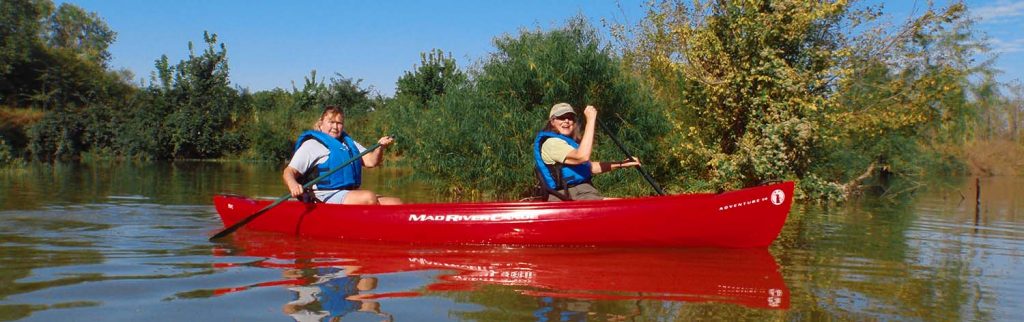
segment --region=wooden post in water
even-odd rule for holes
[[[976,227],[979,223],[980,219],[980,212],[981,204],[980,197],[981,193],[980,182],[980,177],[979,177],[977,178],[976,179],[976,204],[975,223]]]

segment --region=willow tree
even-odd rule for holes
[[[964,117],[961,108],[945,109],[949,121],[925,112],[932,106],[954,106],[964,96],[947,80],[967,70],[963,65],[918,63],[937,48],[959,53],[948,40],[960,34],[947,34],[943,28],[960,23],[963,6],[957,3],[944,12],[929,11],[904,25],[886,30],[875,24],[882,15],[877,7],[858,8],[844,0],[824,1],[781,0],[777,1],[717,1],[686,3],[666,0],[651,6],[646,17],[636,29],[618,29],[627,65],[651,84],[660,99],[668,103],[675,136],[664,148],[680,160],[679,180],[692,189],[729,189],[783,179],[800,179],[801,191],[818,197],[841,198],[861,172],[876,173],[880,163],[911,150],[878,150],[866,145],[855,147],[859,140],[876,138],[872,133],[905,140],[903,147],[917,145],[920,130],[935,128],[923,125],[936,122],[948,127]],[[861,151],[867,158],[848,158]],[[885,102],[903,102],[894,106]]]
[[[626,51],[627,62],[656,88],[660,98],[669,102],[675,136],[666,149],[681,160],[680,181],[689,181],[689,187],[727,189],[805,175],[821,140],[816,130],[825,122],[825,112],[836,105],[832,94],[836,81],[850,71],[841,66],[850,53],[844,46],[845,38],[841,31],[848,5],[844,2],[792,1],[714,1],[689,5],[679,2],[663,2],[651,8],[634,43]]]
[[[931,172],[948,173],[962,168],[962,149],[975,135],[975,120],[987,109],[988,99],[975,93],[975,99],[970,99],[973,78],[985,79],[984,75],[993,73],[990,60],[977,61],[988,49],[976,34],[964,3],[955,3],[943,9],[930,8],[921,15],[910,19],[900,28],[878,26],[858,35],[857,50],[848,64],[854,73],[840,82],[836,93],[841,105],[829,115],[831,123],[827,128],[828,136],[834,139],[830,159],[821,159],[818,173],[835,178],[853,178],[843,185],[850,192],[859,185],[858,181],[873,178],[876,183],[886,184],[886,179],[891,173],[912,181]],[[851,173],[851,169],[859,169],[863,174]],[[987,88],[984,81],[977,88]]]

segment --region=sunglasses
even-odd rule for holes
[[[567,113],[560,116],[555,117],[554,119],[557,120],[561,120],[563,121],[568,120],[575,121],[575,115],[571,113]]]

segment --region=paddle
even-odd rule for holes
[[[259,210],[231,226],[226,228],[208,239],[212,241],[230,234],[256,218],[272,208],[291,198],[291,194],[288,193],[269,205]],[[341,169],[351,163],[374,150],[378,148],[381,144],[377,143],[356,156],[344,162],[338,166],[310,181],[301,186],[304,190]]]
[[[624,145],[613,135],[605,124],[600,120],[598,120],[598,125],[604,132],[608,136],[609,136],[618,147],[626,156],[628,161],[634,161],[632,154],[628,152]],[[659,195],[667,195],[662,189],[644,169],[639,165],[637,165],[636,168]]]

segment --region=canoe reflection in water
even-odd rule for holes
[[[216,256],[262,257],[263,259],[248,265],[282,270],[283,279],[262,282],[249,286],[219,289],[214,292],[220,295],[258,287],[272,286],[287,287],[297,293],[297,299],[286,304],[284,311],[291,315],[302,313],[315,319],[360,311],[380,315],[383,320],[390,318],[375,301],[384,298],[434,296],[445,296],[437,293],[476,290],[485,285],[499,285],[512,288],[516,293],[537,298],[541,304],[570,300],[630,300],[645,299],[699,303],[731,303],[753,308],[788,309],[790,295],[772,255],[766,249],[584,248],[429,245],[405,245],[283,237],[279,234],[243,231],[220,243],[214,250]],[[377,292],[378,283],[386,285],[389,277],[381,274],[436,270],[441,274],[424,285],[414,285],[409,289]],[[225,263],[214,266],[228,269],[236,264]],[[534,313],[540,318],[543,310]]]

